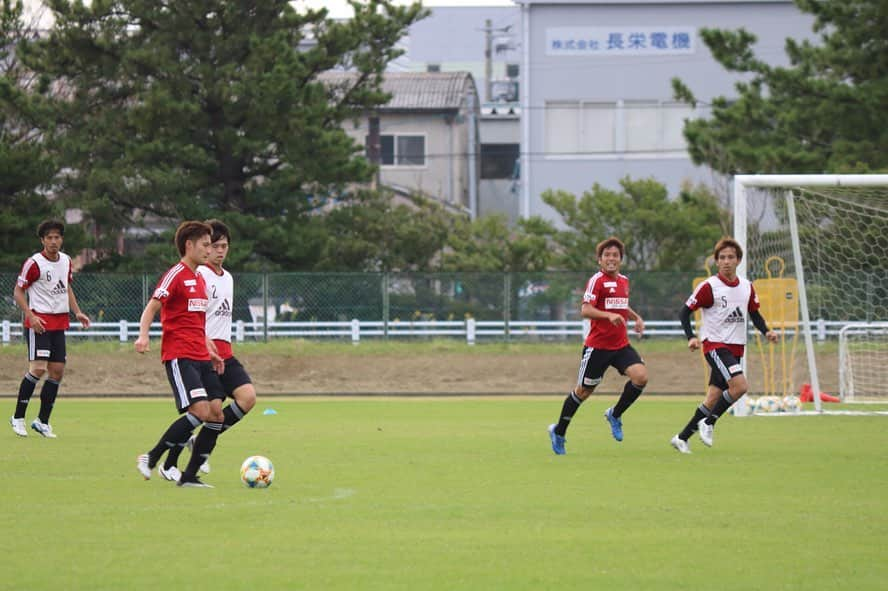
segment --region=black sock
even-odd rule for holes
[[[726,390],[722,392],[722,396],[718,398],[715,405],[706,421],[710,425],[714,425],[717,420],[721,416],[733,405],[734,401],[729,392]]]
[[[179,457],[186,446],[188,439],[184,442],[175,444],[174,446],[170,447],[164,462],[164,469],[168,470],[170,468],[177,465]]]
[[[678,437],[686,442],[697,430],[699,421],[702,420],[710,415],[710,411],[701,403],[696,410],[692,418],[679,434]]]
[[[25,417],[27,407],[39,380],[40,379],[27,371],[20,385],[15,411],[13,417],[19,419]]]
[[[571,391],[564,401],[560,417],[555,427],[554,432],[560,436],[564,436],[571,420],[574,415],[583,401],[577,397],[573,391]]]
[[[643,392],[643,386],[638,386],[632,383],[631,380],[627,380],[622,393],[612,411],[612,416],[615,418],[619,418],[637,399]]]
[[[223,409],[223,415],[224,417],[222,430],[224,431],[230,428],[244,417],[246,413],[237,405],[236,401],[233,401]]]
[[[194,429],[198,427],[201,423],[200,419],[189,413],[185,413],[177,419],[171,424],[153,449],[148,452],[149,460],[148,464],[150,468],[154,467],[164,452],[185,444],[190,436]]]
[[[51,413],[59,390],[60,382],[51,378],[47,378],[44,383],[41,389],[40,398],[41,403],[38,417],[41,422],[45,424],[49,423]]]
[[[222,423],[213,423],[207,422],[199,432],[196,437],[191,457],[187,466],[182,475],[182,479],[191,479],[195,477],[201,464],[208,460],[216,444],[217,439],[222,430]]]

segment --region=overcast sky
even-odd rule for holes
[[[293,4],[298,7],[302,5],[314,8],[327,7],[332,17],[346,17],[351,15],[349,6],[345,0],[294,0]],[[427,7],[446,6],[514,6],[514,2],[510,0],[426,0],[422,3]],[[49,12],[42,5],[41,0],[25,0],[26,7],[31,11]],[[394,0],[399,4],[410,4],[410,0]]]

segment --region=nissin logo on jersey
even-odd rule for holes
[[[188,298],[188,311],[193,312],[206,312],[208,305],[208,299],[192,298]]]
[[[605,309],[628,309],[628,298],[618,297],[609,297],[605,299]]]

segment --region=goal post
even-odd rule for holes
[[[835,392],[839,392],[841,365],[837,359],[838,353],[820,356],[816,344],[832,341],[832,346],[819,346],[824,352],[835,350],[841,326],[888,320],[888,174],[849,174],[793,175],[735,175],[733,183],[734,238],[741,244],[745,253],[737,272],[755,282],[769,277],[768,262],[778,258],[781,264],[781,278],[798,286],[791,295],[788,289],[785,298],[797,297],[798,317],[794,324],[783,319],[777,325],[783,332],[802,337],[804,352],[792,366],[785,368],[796,392],[803,381],[811,384],[816,411],[822,410],[819,393],[824,385]],[[749,371],[751,384],[760,368]],[[881,370],[888,382],[888,369],[882,363]],[[746,364],[756,363],[751,355],[746,355]],[[762,310],[770,325],[774,326],[766,310]]]

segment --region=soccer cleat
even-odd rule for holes
[[[137,457],[137,469],[141,474],[145,480],[149,480],[151,477],[151,469],[149,466],[149,458],[148,454],[142,454]]]
[[[551,424],[548,428],[552,449],[556,455],[566,455],[566,450],[565,448],[566,438],[555,433],[556,424]]]
[[[203,482],[196,476],[186,478],[184,475],[177,481],[177,486],[183,487],[204,488],[215,488],[211,485]]]
[[[208,460],[203,462],[199,468],[199,471],[206,474],[209,474],[211,470]],[[189,452],[193,453],[194,443],[196,436],[192,434],[186,443],[186,446]]]
[[[28,435],[27,431],[25,427],[24,418],[20,418],[10,417],[10,424],[15,434],[21,437],[27,437]]]
[[[703,444],[709,447],[713,446],[714,429],[714,425],[710,425],[705,422],[705,419],[703,419],[698,422],[698,426],[700,438]]]
[[[57,438],[57,435],[53,433],[52,428],[48,423],[42,423],[39,419],[35,419],[31,424],[31,428],[38,433],[44,437],[49,438]]]
[[[680,439],[678,435],[674,435],[670,442],[673,448],[683,454],[692,454],[688,442]]]
[[[158,465],[157,470],[160,477],[165,480],[170,481],[178,482],[181,477],[181,473],[176,466],[172,466],[168,468],[165,468],[162,463]]]
[[[604,415],[610,426],[613,437],[616,441],[621,442],[623,438],[622,424],[621,419],[613,416],[613,407],[607,409]]]

